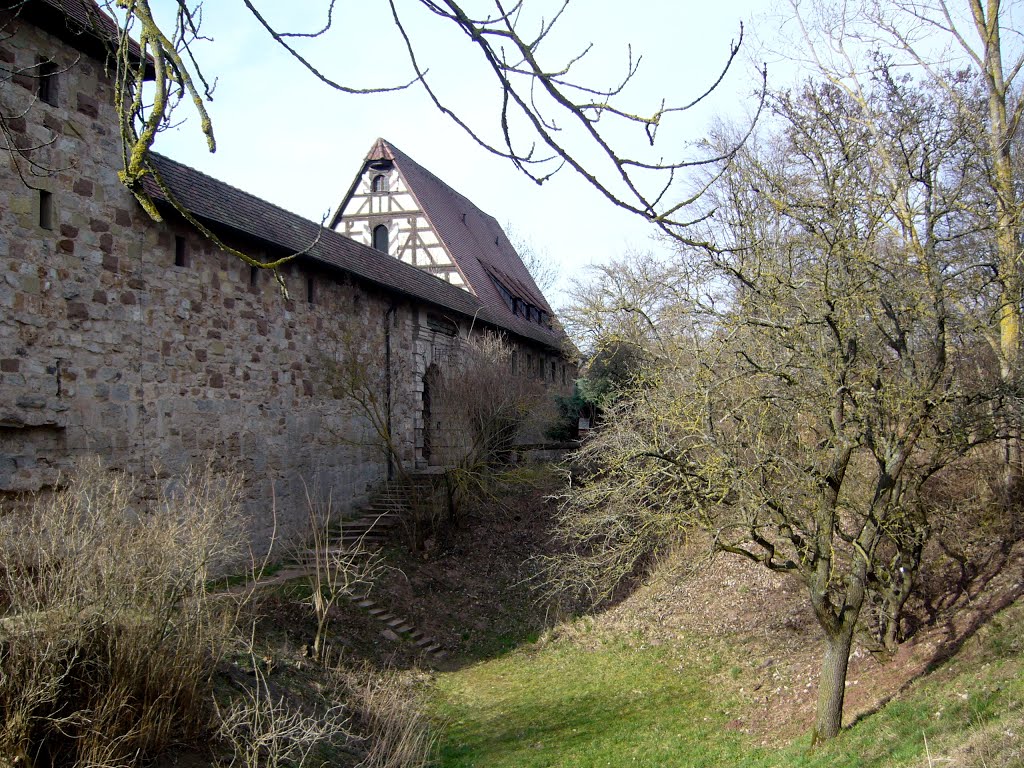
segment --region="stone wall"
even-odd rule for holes
[[[272,502],[285,529],[303,523],[306,491],[332,496],[338,509],[358,501],[386,476],[386,460],[371,421],[325,381],[331,365],[360,354],[367,364],[380,364],[386,322],[390,322],[396,357],[410,354],[414,324],[411,308],[348,280],[343,273],[316,270],[314,265],[295,264],[282,270],[288,298],[270,274],[250,267],[216,249],[184,225],[152,223],[117,180],[118,149],[110,85],[99,63],[73,53],[43,32],[25,27],[1,44],[0,60],[7,68],[31,68],[39,56],[54,57],[60,66],[55,106],[35,98],[37,80],[21,74],[0,83],[0,107],[5,115],[23,114],[12,122],[19,140],[42,146],[30,158],[48,172],[34,177],[27,159],[0,155],[0,261],[0,491],[32,491],[54,484],[82,454],[100,454],[109,465],[155,483],[211,458],[222,471],[243,472],[255,535],[269,531]],[[394,384],[396,417],[411,423],[411,388],[408,380]],[[411,428],[405,428],[405,452],[412,458]],[[41,218],[40,206],[52,205],[51,219]]]
[[[453,337],[438,331],[433,312],[402,297],[301,259],[280,270],[287,296],[272,276],[218,250],[181,221],[152,222],[118,181],[120,154],[110,81],[101,65],[39,30],[22,24],[14,36],[0,40],[0,67],[17,74],[0,77],[0,108],[16,140],[37,150],[0,156],[0,492],[29,492],[52,486],[83,456],[98,454],[111,466],[137,476],[142,497],[191,466],[212,461],[218,471],[244,474],[246,506],[256,542],[267,540],[275,514],[280,532],[300,530],[306,521],[306,494],[331,499],[338,513],[363,500],[389,472],[377,420],[391,391],[391,425],[403,465],[423,465],[422,377],[430,364],[442,364]],[[40,56],[58,63],[53,104],[37,98],[38,80],[30,75]],[[341,373],[362,372],[375,414],[359,407],[339,384]],[[258,258],[263,245],[235,240]]]

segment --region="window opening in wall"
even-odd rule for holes
[[[250,265],[250,272],[249,281],[251,286],[256,286],[259,282],[259,274],[261,270],[259,267]]]
[[[175,266],[180,267],[185,267],[189,266],[188,261],[188,255],[185,237],[176,234],[175,239]]]
[[[374,175],[372,182],[372,191],[375,193],[384,193],[388,191],[387,186],[387,177],[383,174]]]
[[[564,364],[562,364],[561,367],[561,381],[562,385],[566,385],[566,368]]]
[[[516,352],[512,352],[510,358],[511,372],[514,376],[517,373],[518,353]]]
[[[38,196],[39,198],[39,226],[44,229],[51,230],[54,228],[54,211],[53,196],[51,192],[44,190],[39,190]]]
[[[316,289],[315,278],[312,276],[307,276],[306,283],[306,291],[307,303],[314,304],[316,300]]]
[[[375,249],[387,253],[388,251],[388,245],[389,235],[387,226],[383,225],[378,225],[373,229],[372,244]]]
[[[49,60],[40,58],[37,63],[37,94],[39,99],[51,105],[57,106],[57,76],[58,68],[56,64]]]
[[[550,378],[551,382],[555,382],[556,378],[556,363],[553,361],[551,361],[550,366]]]

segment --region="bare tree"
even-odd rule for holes
[[[325,86],[346,94],[384,92],[413,86],[422,88],[434,105],[483,149],[507,160],[538,184],[564,168],[572,168],[614,205],[641,216],[683,239],[694,219],[688,214],[705,187],[678,201],[675,182],[680,173],[722,162],[735,151],[735,146],[710,155],[687,156],[683,151],[663,159],[646,159],[643,150],[628,152],[611,137],[621,135],[622,126],[635,129],[638,146],[654,147],[660,129],[704,102],[731,70],[743,39],[741,25],[738,39],[729,45],[719,71],[704,90],[679,105],[663,101],[644,114],[619,106],[642,61],[630,51],[621,79],[610,86],[594,86],[576,78],[575,71],[593,48],[584,43],[579,53],[564,60],[549,61],[547,42],[571,0],[555,3],[547,17],[530,16],[538,3],[521,0],[510,5],[496,0],[491,10],[479,15],[453,0],[389,0],[393,22],[403,42],[410,67],[410,82],[393,85],[363,87],[351,85],[305,56],[302,41],[348,31],[335,15],[335,0],[323,0],[324,26],[312,32],[283,29],[272,24],[252,0],[243,2],[271,39]],[[199,63],[196,42],[202,39],[200,7],[176,0],[173,28],[158,22],[147,0],[107,0],[102,4],[120,20],[116,37],[116,78],[124,158],[122,180],[152,217],[160,218],[146,180],[154,179],[164,198],[175,201],[148,156],[158,133],[180,117],[174,110],[183,104],[192,110],[212,152],[216,146],[212,122],[204,104],[212,95],[212,82]],[[491,75],[502,102],[493,128],[471,125],[444,98],[422,61],[425,42],[411,34],[410,17],[415,10],[427,11],[463,33],[465,43],[483,70]],[[106,25],[97,15],[96,28]]]
[[[506,224],[505,231],[510,241],[542,294],[548,294],[555,286],[560,276],[559,266],[547,250],[537,246],[534,241],[521,233],[510,224]]]
[[[670,285],[662,300],[690,320],[658,329],[646,369],[609,410],[603,430],[583,448],[580,459],[595,471],[573,487],[562,509],[561,534],[570,551],[553,572],[602,596],[685,531],[697,528],[710,533],[716,549],[801,577],[824,637],[815,740],[832,738],[840,730],[848,659],[854,634],[868,595],[881,594],[896,614],[916,574],[927,525],[921,500],[933,475],[994,434],[985,408],[988,380],[960,370],[976,349],[977,319],[965,317],[968,269],[959,268],[957,198],[964,193],[966,177],[957,171],[964,126],[925,92],[887,80],[858,102],[832,83],[817,83],[770,98],[774,131],[740,153],[714,192],[716,252],[685,250],[673,267],[674,279],[645,286],[651,296]],[[863,118],[866,105],[882,131]],[[631,279],[645,283],[643,271],[633,269]]]
[[[1024,273],[1021,225],[1024,220],[1024,201],[1016,175],[1014,155],[1024,110],[1018,79],[1024,66],[1024,40],[1014,4],[993,0],[936,0],[883,2],[864,0],[839,7],[820,0],[804,3],[792,0],[791,4],[805,48],[815,69],[862,106],[862,114],[875,134],[884,127],[874,121],[865,101],[871,82],[883,72],[912,69],[916,76],[943,91],[969,131],[975,163],[985,174],[964,204],[972,210],[978,229],[986,234],[983,247],[990,253],[989,271],[999,293],[993,310],[998,320],[985,336],[998,358],[1001,377],[1007,389],[1016,392],[1020,384],[1022,304],[1024,297]],[[1004,440],[1008,495],[1015,493],[1023,474],[1020,413],[1014,396],[1014,407],[1001,411],[1008,434]],[[969,77],[975,87],[963,88],[964,79]]]

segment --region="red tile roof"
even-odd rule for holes
[[[543,311],[553,320],[553,312],[497,220],[385,139],[378,138],[365,159],[363,169],[339,206],[330,224],[333,228],[340,221],[342,212],[350,199],[367,164],[383,159],[393,161],[438,236],[480,300],[496,314],[510,322],[524,319],[515,315],[501,297],[491,277],[496,278],[515,295]]]
[[[564,335],[512,315],[498,297],[496,306],[421,270],[354,241],[344,236],[164,156],[153,153],[150,160],[178,201],[196,217],[211,225],[254,238],[265,244],[289,252],[304,251],[320,236],[315,245],[299,260],[310,260],[348,273],[380,287],[430,304],[559,350],[563,349]],[[147,191],[158,201],[165,197],[152,179],[147,179]]]
[[[120,34],[119,24],[93,0],[28,0],[11,10],[18,16],[53,34],[81,51],[101,60],[106,58],[117,45]],[[129,53],[137,61],[142,56],[137,41],[129,39]],[[150,63],[148,75],[152,76],[152,67]]]

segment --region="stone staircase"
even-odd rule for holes
[[[360,598],[354,597],[350,598],[355,605],[382,624],[385,628],[382,634],[388,639],[395,640],[403,640],[413,643],[415,647],[436,661],[444,660],[446,653],[441,644],[417,628],[411,621],[390,612],[368,596]]]
[[[442,496],[443,482],[436,473],[417,473],[386,483],[372,494],[367,504],[353,515],[334,523],[329,527],[327,552],[348,553],[356,549],[371,550],[380,548],[414,515],[421,511],[422,505],[437,503]],[[381,624],[384,637],[394,641],[403,640],[411,643],[426,655],[435,660],[443,660],[446,654],[440,643],[416,628],[412,622],[379,605],[376,599],[366,594],[349,596],[349,600]],[[295,559],[298,567],[307,569],[315,566],[315,553],[312,549],[298,552]]]

